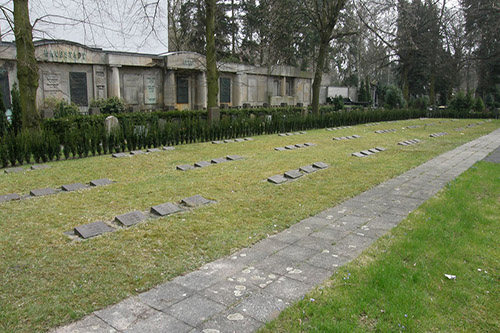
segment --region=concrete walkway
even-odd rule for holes
[[[231,256],[206,265],[199,270],[176,278],[151,290],[94,313],[75,323],[59,328],[54,332],[203,332],[207,333],[228,332],[253,332],[277,315],[290,304],[302,297],[315,286],[331,276],[336,269],[354,259],[375,240],[395,226],[422,203],[433,196],[452,180],[500,145],[500,129],[437,157],[393,179],[387,181],[336,207],[326,210],[315,216],[304,220],[285,230]]]

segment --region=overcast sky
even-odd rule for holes
[[[100,47],[104,49],[146,53],[159,54],[167,51],[166,6],[166,0],[34,0],[30,0],[30,18],[35,30],[34,35],[35,39],[47,38],[52,39],[66,39],[87,45]],[[1,22],[1,29],[4,41],[10,41],[14,39],[12,34],[8,34],[9,26],[4,18]],[[11,7],[12,1],[0,1],[1,5],[9,2]]]

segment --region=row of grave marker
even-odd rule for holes
[[[198,168],[201,168],[206,167],[211,165],[223,163],[231,161],[243,160],[245,158],[244,157],[237,155],[227,155],[229,156],[219,158],[215,158],[210,161],[202,161],[194,163],[193,165],[189,164],[180,165],[176,166],[176,170],[184,171],[191,170]]]
[[[339,130],[352,128],[352,126],[341,126],[343,127],[327,128],[325,129],[328,131],[335,131]]]
[[[57,189],[51,188],[47,188],[31,190],[29,194],[22,196],[16,193],[9,194],[0,196],[0,203],[16,200],[20,200],[30,198],[56,194],[62,192],[68,192],[95,187],[108,185],[113,183],[110,179],[104,178],[105,179],[92,180],[87,186],[81,183],[77,183],[64,185]]]
[[[279,133],[278,136],[283,137],[287,136],[300,135],[308,133],[304,131],[299,131],[301,132],[295,132],[291,133],[293,132],[283,133]]]
[[[327,169],[329,165],[323,162],[316,162],[310,165],[301,167],[298,169],[291,170],[279,175],[272,176],[266,179],[269,182],[275,184],[280,184],[284,183],[288,181],[297,179],[307,174],[313,173],[319,170]]]
[[[374,132],[378,134],[391,133],[395,133],[396,131],[396,129],[386,129],[384,130],[378,130]]]
[[[317,145],[313,143],[306,143],[302,144],[288,145],[284,147],[278,147],[274,148],[274,150],[279,151],[293,150],[303,148],[315,146]]]
[[[145,151],[141,150],[135,150],[131,151],[128,153],[123,152],[119,153],[115,153],[111,155],[114,158],[120,158],[130,156],[142,155],[142,154],[158,152],[165,151],[170,151],[175,149],[175,147],[167,146],[166,146],[161,149],[157,148],[150,148]]]
[[[398,145],[406,146],[415,144],[420,143],[421,143],[421,140],[417,139],[413,139],[404,141],[398,143]]]
[[[39,170],[48,169],[51,167],[48,165],[42,164],[40,165],[33,165],[29,168],[17,167],[8,168],[4,170],[4,173],[8,174],[13,173],[18,173],[28,171]]]
[[[194,208],[203,205],[214,203],[215,201],[207,199],[200,195],[196,195],[194,196],[182,199],[178,204],[171,203],[169,202],[151,207],[149,211],[143,212],[137,210],[124,214],[116,216],[113,220],[107,223],[100,221],[75,227],[72,231],[65,232],[66,235],[71,236],[75,236],[82,239],[86,239],[117,230],[112,224],[114,222],[123,227],[130,227],[151,218],[157,218],[185,211],[189,208]]]
[[[364,150],[360,152],[355,152],[351,154],[352,156],[359,157],[364,157],[372,155],[377,153],[380,152],[386,151],[386,149],[382,147],[377,147],[366,150]]]
[[[336,141],[348,140],[360,138],[362,137],[358,135],[350,135],[352,136],[338,137],[334,137],[333,140]]]
[[[231,143],[244,142],[249,141],[253,141],[253,138],[238,138],[236,139],[228,139],[220,141],[212,141],[212,144],[220,144]]]
[[[428,135],[433,138],[447,135],[449,134],[446,132],[441,132],[439,133],[435,133]]]

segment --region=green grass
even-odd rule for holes
[[[500,199],[500,164],[480,162],[447,186],[446,190],[420,207],[389,234],[380,239],[355,261],[340,269],[333,277],[302,300],[283,312],[277,319],[260,332],[363,332],[368,331],[391,332],[403,331],[416,332],[440,331],[451,332],[500,332],[500,300],[499,296],[500,262],[500,227],[498,223]],[[456,275],[456,280],[448,280],[443,274]]]
[[[337,204],[463,143],[500,128],[500,121],[495,121],[458,132],[453,130],[475,120],[452,121],[433,119],[406,121],[369,127],[363,125],[335,132],[317,130],[291,137],[261,136],[250,142],[215,145],[204,143],[179,146],[175,151],[118,159],[105,156],[49,163],[52,169],[0,176],[0,194],[14,193],[28,193],[31,189],[56,186],[108,177],[117,183],[104,187],[15,202],[0,204],[0,331],[37,332],[76,320],[91,312],[130,296],[254,243],[270,234],[280,231],[305,218]],[[197,193],[218,202],[183,214],[148,221],[134,227],[81,242],[72,241],[62,233],[82,224],[103,220],[112,220],[114,216],[133,210],[145,210],[154,205],[166,202],[176,202]],[[264,181],[267,177],[317,161],[329,162],[330,168],[280,186],[274,186]],[[185,172],[175,171],[175,165],[206,160],[237,153],[247,159]],[[387,147],[388,151],[363,159],[350,157],[351,153],[376,146]],[[273,147],[313,141],[318,146],[283,152],[274,152]],[[423,143],[406,147],[398,146],[397,142],[418,137]],[[333,142],[332,137],[359,134],[361,139]],[[436,123],[436,126],[402,130],[403,126]],[[374,130],[397,128],[397,133],[375,135]],[[450,135],[434,139],[427,135],[446,130]]]

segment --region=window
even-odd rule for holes
[[[188,104],[189,94],[189,85],[188,78],[184,77],[177,77],[176,82],[176,93],[177,103],[180,104]]]
[[[273,82],[273,96],[281,96],[281,80],[277,79],[276,78]]]
[[[72,102],[79,106],[88,106],[87,80],[86,72],[69,72],[70,90],[70,97]]]
[[[220,78],[220,103],[230,103],[231,101],[231,80],[228,78]]]
[[[293,78],[286,78],[286,96],[293,96],[294,94],[294,82]]]

